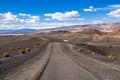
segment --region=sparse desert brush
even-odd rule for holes
[[[20,50],[20,52],[19,50],[20,54],[25,54],[27,52],[24,50]]]
[[[116,60],[117,58],[117,56],[115,56],[111,54],[107,57],[112,60]]]
[[[115,60],[118,58],[115,56],[114,56],[110,59]]]
[[[110,59],[114,56],[112,54],[109,54],[108,58]]]
[[[3,53],[3,57],[5,58],[10,56],[9,53],[5,52],[7,53]]]
[[[25,52],[26,50],[26,52],[30,52],[30,48],[26,48]]]
[[[36,43],[34,46],[34,48],[38,48],[40,44],[41,43]]]
[[[39,45],[36,45],[35,43],[34,48],[38,48]]]

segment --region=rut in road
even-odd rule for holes
[[[52,43],[53,46],[52,51],[50,58],[50,60],[45,70],[39,80],[98,80],[97,78],[92,75],[92,74],[88,72],[84,69],[74,62],[68,57],[65,55],[60,46],[60,43]]]

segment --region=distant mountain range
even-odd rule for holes
[[[100,31],[109,32],[120,31],[120,22],[117,22],[113,23],[107,23],[95,24],[81,25],[65,26],[57,28],[50,29],[42,30],[45,32],[53,31],[66,30],[72,32],[76,32],[81,31],[87,29],[95,29]]]
[[[0,30],[0,34],[19,34],[34,33],[47,32],[56,31],[60,31],[64,30],[62,31],[76,32],[82,31],[86,29],[95,29],[101,31],[107,32],[111,32],[120,31],[120,22],[116,22],[112,23],[107,23],[95,24],[81,25],[66,26],[63,26],[58,28],[44,29],[37,30],[33,29],[23,29],[9,30]]]
[[[31,29],[18,29],[14,30],[15,29],[11,30],[0,30],[0,34],[21,34],[32,33],[36,31],[37,30]]]

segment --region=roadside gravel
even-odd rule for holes
[[[115,67],[105,63],[101,61],[99,61],[95,59],[89,57],[81,54],[73,50],[71,45],[66,45],[64,44],[60,47],[63,47],[64,52],[65,51],[70,51],[68,52],[70,53],[66,52],[67,57],[68,56],[74,61],[88,71],[98,78],[98,79],[103,80],[120,80],[120,72],[119,67]]]

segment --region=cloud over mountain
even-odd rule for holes
[[[98,10],[92,6],[88,6],[90,7],[87,9],[82,9],[86,12],[93,12]]]
[[[18,28],[22,28],[24,26],[29,25],[29,26],[34,23],[35,24],[39,22],[40,22],[40,16],[33,15],[27,14],[21,14],[23,13],[17,14],[12,14],[12,12],[8,12],[6,13],[0,13],[0,29],[7,29]]]
[[[118,18],[120,19],[120,9],[115,9],[117,10],[111,11],[110,13],[106,14],[111,17]]]
[[[44,14],[44,16],[49,17],[54,20],[54,19],[57,20],[85,20],[82,18],[80,18],[80,15],[78,11],[72,11],[68,12],[64,12],[66,13],[58,12],[52,13]]]
[[[19,21],[19,18],[18,20],[17,15],[13,15],[11,12],[7,12],[7,13],[0,14],[0,23],[13,23]]]
[[[107,7],[114,8],[120,8],[120,4],[116,4],[112,5],[110,5]]]

